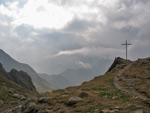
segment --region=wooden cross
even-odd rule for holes
[[[132,44],[127,42],[127,39],[125,44],[121,44],[121,45],[125,45],[126,47],[126,61],[127,59],[127,47],[128,45],[132,45]]]

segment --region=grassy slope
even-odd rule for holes
[[[128,80],[122,81],[119,82],[122,83],[123,86],[128,88],[128,85],[132,85],[131,89],[133,89],[140,93],[141,94],[142,94],[148,97],[149,99],[150,97],[150,59],[146,58],[148,59],[142,59],[135,62],[130,69],[124,72],[122,76]]]
[[[41,108],[42,109],[41,112],[45,110],[45,109],[49,109],[53,112],[56,112],[61,111],[65,113],[78,113],[76,112],[83,113],[98,113],[103,111],[101,110],[107,110],[111,111],[112,108],[118,106],[120,107],[119,111],[116,110],[116,112],[120,113],[129,113],[138,109],[140,108],[132,107],[128,107],[128,105],[133,104],[139,105],[145,107],[142,107],[145,113],[149,113],[150,109],[150,106],[144,101],[131,95],[131,96],[125,94],[116,89],[113,83],[114,78],[117,74],[120,69],[121,68],[116,68],[114,69],[102,76],[99,76],[88,82],[83,83],[81,86],[74,87],[70,87],[63,90],[59,90],[48,93],[45,95],[52,98],[49,102],[50,105],[46,105]],[[84,97],[82,101],[71,107],[70,107],[65,104],[68,100],[69,98],[74,96],[78,96],[80,91],[84,91],[88,93],[89,95],[88,97]],[[141,66],[141,70],[138,71],[138,75],[140,75],[142,68]],[[144,91],[146,91],[150,89],[148,85],[147,87],[148,89]],[[138,67],[133,67],[137,70]],[[149,66],[146,67],[149,69]],[[128,75],[130,72],[130,70],[127,72],[129,72]],[[138,84],[142,84],[144,83],[140,83]],[[149,84],[150,83],[146,84],[149,85]],[[139,90],[141,90],[140,87]]]

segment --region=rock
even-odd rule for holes
[[[30,90],[36,91],[36,90],[35,86],[34,86],[32,81],[30,75],[29,76],[26,72],[22,71],[17,71],[16,69],[12,69],[8,74],[8,79],[14,82],[22,87],[27,89]]]
[[[66,112],[63,108],[62,110],[59,110],[58,113],[67,113],[67,110]]]
[[[0,107],[3,106],[4,103],[1,99],[0,102]]]
[[[69,91],[65,91],[64,94],[69,94],[70,92]]]
[[[7,91],[12,94],[14,94],[16,93],[12,90]]]
[[[13,97],[16,98],[23,100],[27,99],[26,98],[25,96],[17,94],[14,94]]]
[[[117,109],[113,109],[115,110],[110,110],[109,113],[115,113],[120,111]]]
[[[114,107],[112,107],[111,110],[118,109],[122,109],[118,106]]]
[[[38,111],[38,109],[36,109],[36,104],[33,102],[27,102],[27,103],[23,105],[21,111],[24,113],[37,113]]]
[[[13,97],[15,98],[19,98],[20,97],[19,94],[14,94]]]
[[[84,97],[88,97],[90,95],[86,92],[81,91],[79,95],[79,97],[84,98]]]
[[[102,112],[103,113],[115,113],[120,111],[117,109],[109,110],[111,109],[103,109],[105,110],[101,110],[100,113]]]
[[[22,100],[26,100],[26,97],[22,95],[20,95],[20,99]]]
[[[27,93],[23,94],[26,96],[24,97],[29,97],[31,96]]]
[[[143,108],[143,106],[135,104],[128,104],[127,107],[136,108]]]
[[[83,91],[81,89],[77,89],[76,91],[77,93],[81,93]]]
[[[82,98],[78,97],[73,97],[69,98],[69,99],[67,103],[68,106],[71,106],[83,100]]]
[[[138,110],[131,112],[133,113],[144,113],[143,110],[144,109],[140,109]]]
[[[41,103],[49,103],[49,101],[53,98],[47,97],[43,97],[39,98],[38,102]]]
[[[113,96],[112,98],[113,100],[119,98],[117,96]]]
[[[94,112],[99,113],[99,109],[95,109]]]
[[[60,97],[64,98],[68,97],[68,95],[63,95]]]
[[[134,87],[134,84],[127,84],[127,86],[131,88]]]
[[[100,113],[102,112],[103,113],[107,113],[111,110],[107,109],[103,109],[105,110],[101,110]]]
[[[150,101],[149,100],[145,100],[144,103],[148,105],[150,108]]]

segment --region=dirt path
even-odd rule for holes
[[[119,71],[117,76],[115,76],[114,80],[114,84],[116,87],[116,88],[120,90],[124,93],[132,96],[136,96],[141,99],[145,100],[149,100],[150,99],[145,96],[139,93],[132,89],[133,90],[125,89],[124,87],[120,86],[119,81],[120,76],[121,78],[122,73],[131,67],[134,63],[133,61],[132,63],[131,63],[126,66],[121,70]]]

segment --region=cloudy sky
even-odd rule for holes
[[[103,60],[113,60],[117,56],[125,57],[125,47],[120,45],[127,40],[133,44],[128,48],[129,52],[129,58],[133,60],[143,57],[149,57],[150,55],[150,0],[0,0],[0,48],[2,49],[18,61],[26,63],[30,65],[38,72],[44,72],[50,74],[59,73],[69,68],[73,68],[72,69],[80,67],[85,68],[94,68],[95,64]]]

